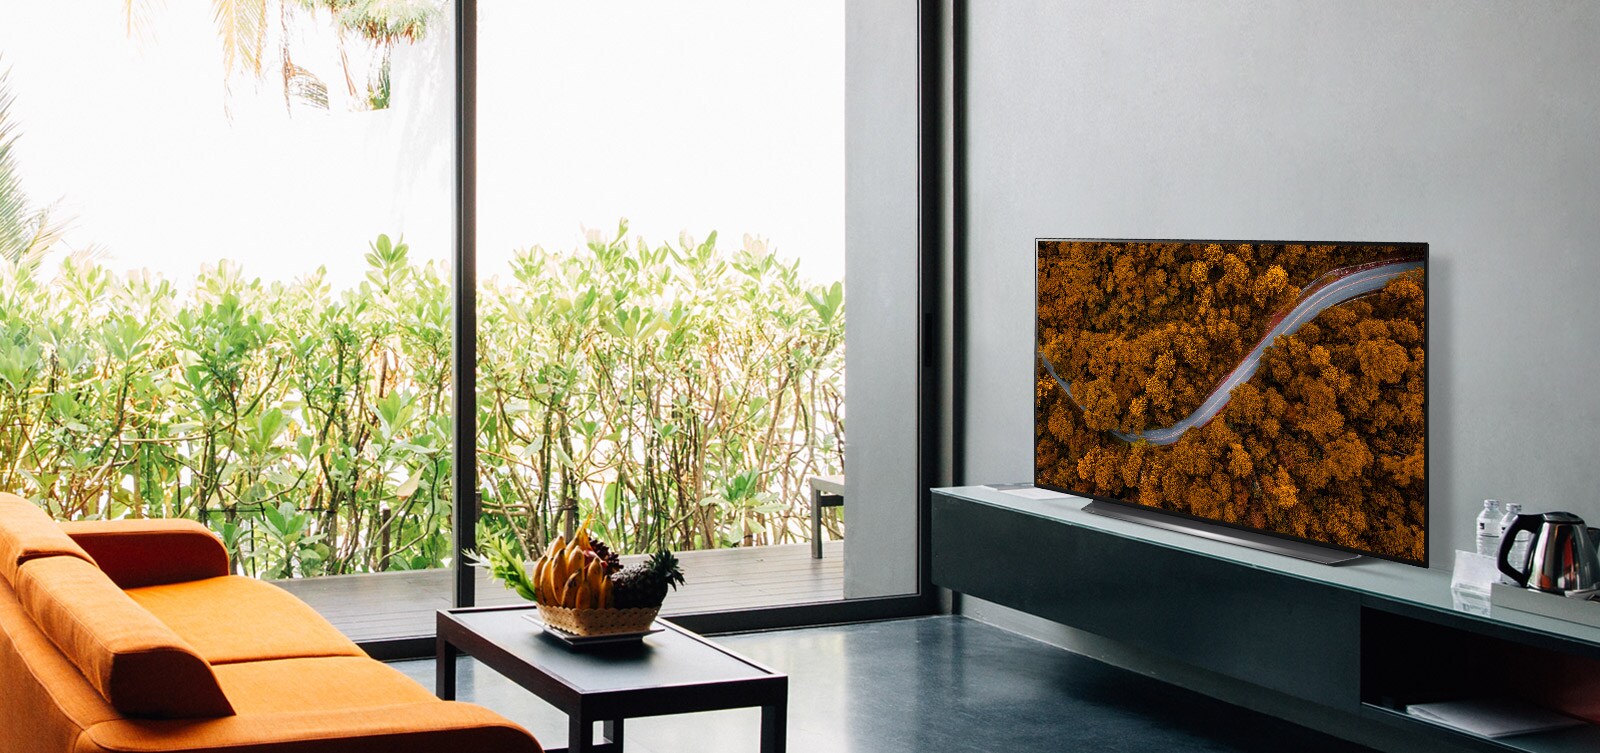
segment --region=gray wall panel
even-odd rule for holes
[[[846,474],[847,478],[845,595],[851,598],[911,593],[917,591],[917,479],[918,281],[917,2],[913,0],[851,1],[847,8],[846,150],[847,420]]]
[[[1359,0],[1160,2],[974,2],[969,27],[970,285],[967,480],[976,483],[1031,477],[1032,242],[1036,236],[1307,239],[1420,241],[1431,243],[1430,442],[1431,560],[1448,568],[1452,549],[1471,547],[1471,522],[1486,495],[1519,501],[1531,509],[1570,509],[1600,524],[1600,395],[1589,384],[1600,363],[1600,253],[1600,43],[1600,4]]]

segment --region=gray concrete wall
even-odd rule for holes
[[[1450,567],[1452,549],[1472,547],[1472,523],[1484,496],[1515,500],[1534,510],[1569,509],[1600,525],[1600,393],[1592,388],[1600,351],[1600,123],[1600,3],[1363,0],[1177,2],[1016,0],[971,5],[969,31],[969,360],[966,446],[970,484],[1031,478],[1033,259],[1035,237],[1240,238],[1430,242],[1430,555],[1435,567]],[[863,290],[852,287],[853,322],[861,321]]]
[[[920,367],[918,341],[917,0],[850,2],[846,12],[846,277],[847,291],[846,358],[846,598],[914,593],[917,589],[917,386]]]

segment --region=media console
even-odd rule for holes
[[[1448,572],[1370,559],[1333,567],[1083,512],[1083,498],[1030,499],[985,487],[934,489],[932,500],[932,580],[936,585],[1168,656],[1173,659],[1377,722],[1444,739],[1469,749],[1544,753],[1600,749],[1600,629],[1521,612],[1468,613],[1453,605]],[[1407,704],[1487,696],[1511,696],[1596,722],[1590,726],[1491,740],[1416,719],[1404,713]]]

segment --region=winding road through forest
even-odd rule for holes
[[[1381,290],[1394,278],[1410,271],[1422,268],[1423,262],[1416,260],[1400,260],[1362,265],[1333,271],[1322,276],[1320,286],[1313,287],[1293,309],[1275,318],[1273,324],[1257,344],[1192,413],[1170,426],[1133,433],[1111,430],[1116,437],[1130,443],[1142,440],[1158,445],[1173,444],[1188,429],[1206,424],[1225,407],[1235,387],[1248,381],[1257,370],[1261,356],[1277,337],[1294,333],[1328,308]],[[1046,370],[1074,403],[1083,408],[1068,383],[1059,376],[1047,356],[1041,350],[1038,355]]]

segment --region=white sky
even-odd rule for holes
[[[56,202],[73,221],[68,246],[102,248],[106,265],[119,270],[147,267],[181,284],[220,257],[242,261],[248,275],[287,280],[326,264],[336,286],[360,279],[368,242],[378,234],[405,235],[415,258],[447,258],[450,249],[453,78],[448,21],[419,45],[395,50],[392,107],[384,112],[351,112],[337,100],[329,113],[286,111],[275,71],[262,84],[236,77],[225,100],[222,55],[207,3],[191,0],[159,1],[143,40],[127,36],[120,2],[105,0],[0,0],[0,68],[7,68],[23,136],[16,149],[25,187],[37,204]],[[513,250],[537,243],[553,249],[581,246],[583,225],[613,231],[619,216],[653,244],[717,230],[727,251],[746,233],[765,237],[816,282],[844,277],[844,1],[719,0],[570,2],[482,0],[479,79],[479,271],[485,277],[504,270]],[[323,20],[294,37],[295,61],[322,75],[338,97],[337,50]]]

